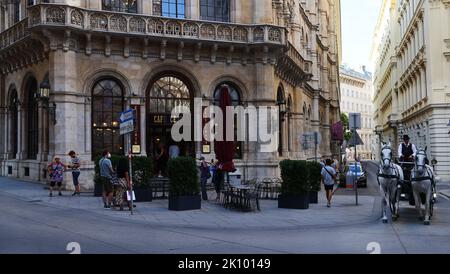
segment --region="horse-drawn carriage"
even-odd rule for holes
[[[399,217],[399,207],[401,198],[409,201],[410,205],[415,205],[420,215],[426,225],[430,225],[430,220],[433,214],[434,206],[436,199],[436,192],[434,172],[432,168],[427,163],[426,149],[420,149],[412,162],[404,161],[393,163],[392,156],[392,150],[390,145],[384,145],[381,154],[382,159],[379,172],[377,176],[381,191],[384,196],[382,201],[383,203],[383,222],[386,223],[388,222],[386,211],[388,204],[389,206],[393,221]],[[421,205],[425,205],[425,216],[422,215]]]

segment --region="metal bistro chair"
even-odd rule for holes
[[[260,211],[261,210],[260,203],[261,195],[264,185],[265,184],[259,182],[254,185],[252,189],[246,192],[245,199],[245,204],[244,209],[248,211],[256,211],[256,210]]]
[[[277,200],[279,195],[281,192],[281,188],[282,180],[279,178],[277,178],[273,180],[272,188],[271,193],[272,191],[271,195],[273,200]]]

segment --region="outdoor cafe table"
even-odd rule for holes
[[[241,185],[236,185],[230,184],[230,188],[233,193],[234,198],[231,199],[232,207],[246,211],[251,210],[251,207],[249,201],[248,203],[247,192],[253,189],[249,186]]]

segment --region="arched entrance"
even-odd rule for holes
[[[195,147],[194,142],[184,141],[176,143],[172,140],[171,131],[172,127],[176,120],[171,115],[172,110],[176,107],[187,107],[191,110],[192,122],[194,109],[193,100],[194,89],[187,78],[180,74],[173,72],[165,72],[157,75],[150,83],[147,92],[147,146],[149,155],[157,155],[162,146],[168,151],[171,145],[178,146],[180,156],[195,156]]]
[[[15,88],[11,90],[9,98],[9,104],[8,109],[10,117],[10,130],[9,134],[10,154],[11,154],[9,158],[14,159],[15,159],[18,151],[18,118],[19,120],[18,111],[18,106],[19,104],[17,91]]]

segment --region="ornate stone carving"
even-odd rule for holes
[[[205,24],[201,26],[201,32],[200,30],[201,36],[202,38],[211,39],[215,39],[215,27],[213,25],[209,24]]]
[[[64,9],[63,8],[55,7],[50,7],[46,9],[46,22],[48,23],[57,24],[61,24],[61,25],[65,24],[65,17],[66,13]]]
[[[154,34],[162,34],[164,30],[164,24],[161,20],[157,19],[150,19],[148,22],[148,32]]]
[[[232,40],[232,29],[230,27],[226,26],[219,26],[217,32],[217,37],[219,40],[223,40],[230,41]]]
[[[193,23],[185,23],[183,26],[183,35],[186,36],[198,38],[199,34],[199,28],[197,24]]]
[[[282,38],[281,37],[281,31],[279,29],[275,28],[270,28],[269,33],[269,40],[273,42],[281,42]]]
[[[182,28],[180,23],[175,21],[168,21],[166,24],[166,34],[176,36],[181,36],[182,31],[181,30]]]
[[[108,28],[108,18],[104,15],[99,13],[95,13],[90,16],[90,25],[91,29],[103,30],[107,30]]]
[[[127,21],[125,17],[118,15],[113,15],[110,19],[110,29],[113,30],[121,32],[126,32],[127,30]]]
[[[248,32],[245,28],[241,27],[236,27],[233,32],[233,40],[235,41],[248,42]]]
[[[264,41],[264,28],[260,27],[258,27],[253,30],[253,40],[256,42],[260,42]]]
[[[146,23],[143,19],[135,17],[132,17],[130,20],[130,31],[132,32],[141,33],[145,33],[146,27]]]
[[[73,10],[71,13],[71,23],[72,25],[76,25],[82,27],[84,27],[84,18],[83,14],[79,11],[77,10]]]

